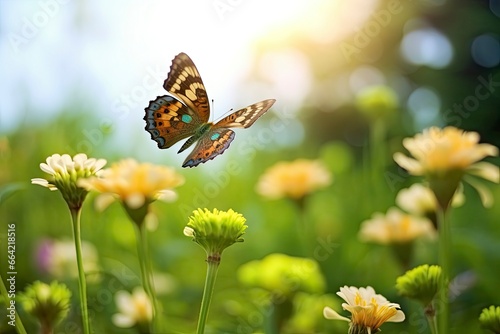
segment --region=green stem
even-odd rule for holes
[[[384,175],[384,160],[386,156],[385,148],[386,144],[384,141],[386,136],[385,121],[382,119],[375,119],[371,125],[370,130],[370,138],[371,164],[370,168],[371,174],[371,180],[372,188],[374,193],[373,200],[375,206],[379,208],[382,204],[380,200],[383,196],[384,190],[382,189],[381,176]]]
[[[153,312],[153,318],[150,324],[150,329],[151,333],[155,333],[155,326],[157,319],[157,305],[156,298],[154,292],[152,288],[152,275],[151,266],[148,260],[147,241],[147,236],[145,230],[145,224],[141,224],[142,227],[140,227],[136,224],[134,224],[135,232],[136,230],[137,248],[141,272],[141,276],[142,282],[144,289],[150,300],[152,304]]]
[[[26,331],[20,318],[17,312],[17,310],[15,310],[15,319],[16,317],[15,323],[15,327],[18,334],[26,334]],[[9,298],[9,294],[7,290],[3,279],[0,274],[0,292],[5,298],[5,302],[9,305],[11,298]]]
[[[428,307],[425,308],[425,314],[432,334],[438,334],[438,326],[434,304],[435,303],[431,302]]]
[[[446,219],[446,211],[442,207],[438,207],[437,214],[437,218],[439,233],[439,262],[442,269],[440,284],[438,304],[438,314],[439,332],[443,334],[448,332],[449,302],[449,288],[448,284],[449,280],[451,263],[450,255],[451,243],[451,234],[450,227]]]
[[[308,256],[311,252],[312,248],[311,243],[312,238],[311,234],[312,225],[311,227],[307,220],[306,201],[306,197],[304,196],[294,201],[298,210],[299,211],[297,215],[298,219],[298,229],[297,227],[298,238],[301,244],[302,250],[302,256]]]
[[[209,255],[206,260],[207,264],[207,272],[201,307],[198,322],[197,330],[197,334],[203,334],[205,329],[205,325],[208,314],[211,301],[216,279],[219,263],[220,265],[220,255],[211,256]]]
[[[90,334],[90,326],[87,303],[86,282],[85,274],[83,264],[82,253],[81,240],[80,225],[81,211],[81,207],[79,208],[70,208],[70,210],[73,226],[73,234],[75,245],[77,261],[79,280],[78,279],[79,284],[80,304],[82,314],[83,330],[84,334]]]

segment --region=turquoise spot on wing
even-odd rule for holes
[[[212,141],[213,140],[217,140],[220,136],[220,135],[219,133],[215,133],[210,137]]]
[[[181,118],[182,122],[186,123],[190,123],[192,121],[192,117],[190,115],[184,114]]]

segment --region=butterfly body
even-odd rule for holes
[[[193,167],[212,159],[221,154],[227,149],[236,134],[229,128],[246,128],[250,126],[275,103],[274,99],[264,100],[241,109],[229,115],[215,123],[208,122],[210,116],[210,112],[207,94],[199,73],[191,59],[186,54],[182,53],[174,58],[169,75],[165,81],[164,87],[170,95],[160,96],[153,100],[145,110],[146,129],[157,143],[159,148],[166,149],[183,139],[190,137],[182,146],[178,153],[182,152],[196,142],[195,147],[183,163],[183,167]]]

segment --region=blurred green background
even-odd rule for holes
[[[0,186],[2,190],[0,205],[0,272],[6,275],[6,224],[16,224],[17,292],[36,280],[65,282],[77,297],[77,280],[66,273],[57,278],[47,267],[43,251],[57,240],[71,240],[71,225],[67,208],[59,193],[30,184],[30,178],[45,176],[38,165],[53,153],[86,153],[91,157],[108,159],[108,165],[125,157],[176,167],[186,179],[176,202],[152,204],[160,222],[150,239],[154,270],[162,275],[163,291],[158,294],[164,309],[165,322],[174,333],[194,333],[205,277],[204,251],[181,234],[192,210],[201,207],[236,210],[246,216],[248,227],[244,243],[231,246],[223,255],[208,322],[208,333],[259,333],[267,309],[238,282],[236,272],[240,265],[275,252],[316,259],[327,284],[325,294],[334,295],[342,285],[373,286],[378,293],[401,305],[407,317],[405,323],[383,325],[384,333],[430,333],[417,305],[398,296],[394,288],[396,278],[405,272],[388,247],[360,242],[357,236],[361,222],[393,206],[396,192],[420,180],[403,172],[392,160],[392,153],[403,150],[401,140],[433,125],[451,125],[481,134],[481,141],[500,146],[500,1],[300,1],[293,3],[282,1],[106,1],[0,1]],[[278,99],[273,109],[248,130],[239,130],[231,147],[223,155],[194,169],[180,169],[184,155],[176,155],[177,147],[160,151],[144,129],[144,109],[152,99],[166,92],[161,88],[174,55],[186,51],[197,65],[214,106],[213,116],[216,120],[231,108],[239,108],[265,98]],[[496,204],[491,208],[483,208],[474,189],[465,185],[466,204],[452,211],[453,274],[469,273],[451,306],[453,327],[469,333],[482,333],[476,321],[483,307],[499,304],[500,250],[500,186],[489,184]],[[95,333],[136,333],[136,329],[118,329],[110,319],[117,310],[113,297],[117,290],[130,290],[141,283],[133,229],[118,203],[101,213],[94,210],[92,193],[85,202],[82,218],[82,238],[96,248],[97,269],[89,273],[89,306]],[[333,184],[307,197],[302,212],[291,200],[266,200],[254,191],[259,178],[274,163],[299,158],[320,159],[333,175]],[[398,97],[398,107],[383,119],[382,147],[373,147],[373,122],[356,107],[356,96],[366,88],[379,85],[389,86]],[[340,309],[341,299],[331,296],[335,305],[321,305],[309,318],[312,324],[308,330],[290,325],[286,333],[346,333],[347,325],[321,319],[323,306]],[[437,262],[436,243],[417,241],[411,266]],[[75,297],[69,318],[59,325],[57,333],[79,333],[78,301]],[[304,219],[310,231],[307,250],[302,247],[298,225]],[[15,333],[6,321],[1,308],[0,332]],[[21,313],[29,333],[35,333],[37,324]],[[313,309],[299,304],[295,317]]]

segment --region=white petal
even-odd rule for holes
[[[129,328],[135,325],[135,319],[120,313],[116,314],[115,313],[112,317],[112,321],[115,325],[116,326],[122,328]]]
[[[401,322],[405,320],[405,315],[402,310],[398,310],[396,314],[392,317],[387,320],[387,322]]]
[[[159,191],[156,196],[157,199],[167,203],[175,201],[177,198],[178,197],[176,192],[172,190],[161,190],[163,191]]]
[[[333,320],[340,320],[349,322],[350,320],[351,319],[342,316],[332,309],[328,307],[325,307],[323,311],[323,314],[326,319]]]
[[[134,193],[127,196],[124,201],[127,206],[132,209],[137,209],[144,205],[145,201],[145,198],[143,194],[138,193]]]
[[[94,171],[98,171],[103,168],[106,164],[108,162],[104,159],[98,159],[95,163],[94,167]]]
[[[31,178],[31,183],[34,184],[35,184],[48,188],[52,191],[58,190],[56,186],[50,183],[46,180],[41,178],[33,178],[32,180]]]
[[[45,163],[40,163],[40,169],[44,172],[51,175],[54,175],[55,173],[54,169],[47,164]]]
[[[96,209],[96,210],[101,212],[105,210],[108,206],[116,200],[116,199],[112,194],[106,193],[104,193],[96,197],[94,205]]]
[[[194,237],[194,229],[193,229],[190,227],[186,226],[183,231],[183,234],[186,236],[190,237]]]
[[[129,293],[127,291],[121,290],[115,294],[115,302],[117,306],[117,307],[121,313],[131,317],[136,313],[134,306],[133,296]]]
[[[341,287],[339,292],[335,293],[347,302],[348,304],[353,305],[355,304],[355,297],[358,290],[356,289],[358,288],[345,286],[343,287]]]
[[[53,175],[57,172],[53,168],[46,164],[47,163],[42,162],[40,165],[40,169],[46,173],[52,175]]]
[[[419,175],[423,173],[421,164],[416,160],[408,157],[403,154],[399,152],[398,152],[393,155],[393,157],[394,161],[401,167],[403,168],[412,174]]]

